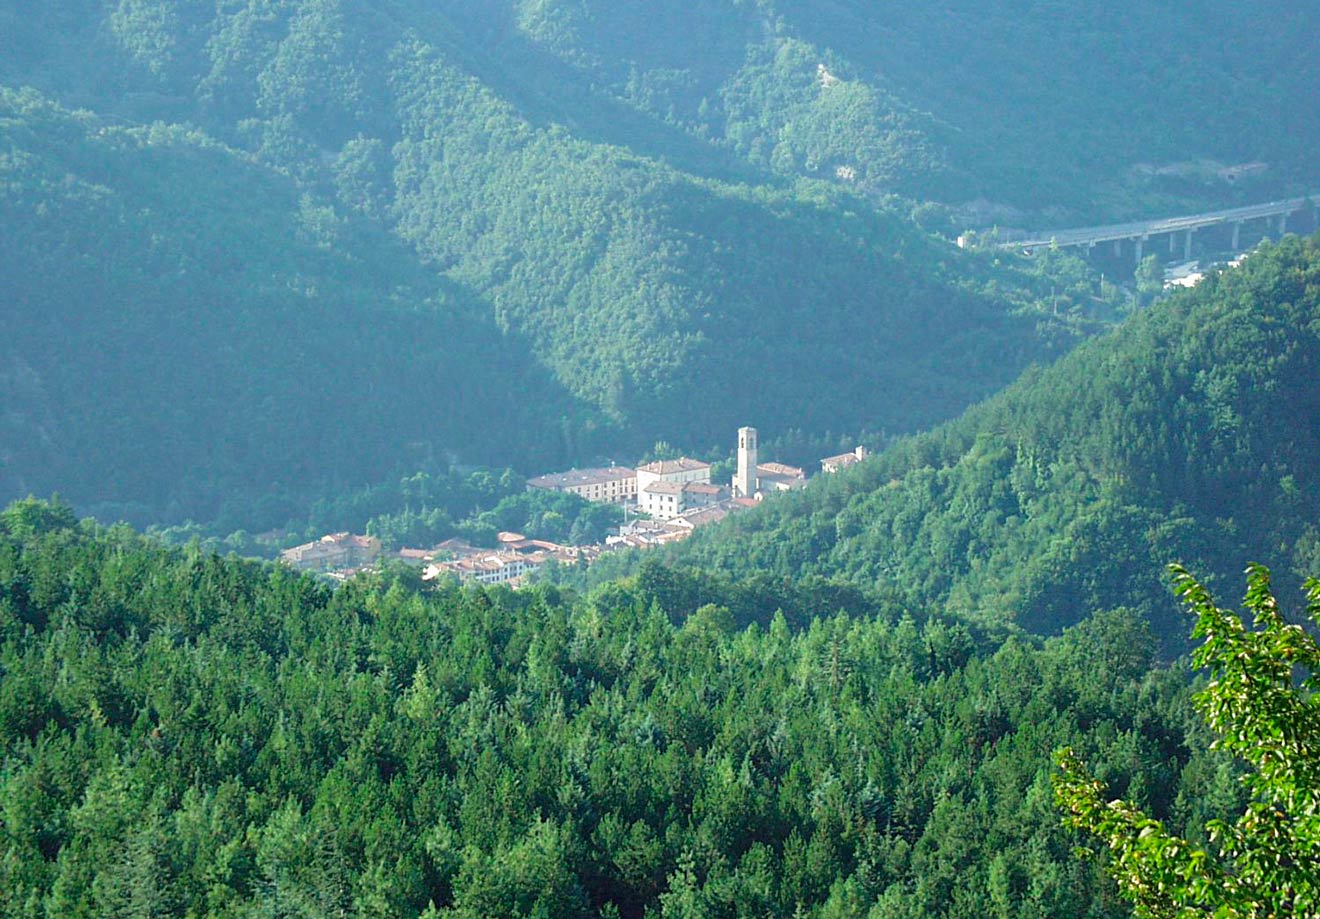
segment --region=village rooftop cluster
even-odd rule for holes
[[[394,559],[422,567],[424,581],[452,575],[462,582],[521,584],[526,576],[550,563],[575,565],[592,563],[602,552],[623,547],[645,548],[685,539],[697,528],[721,520],[730,513],[755,504],[770,494],[801,488],[808,482],[804,469],[775,462],[760,463],[756,428],[744,427],[738,430],[737,469],[727,486],[711,482],[711,464],[686,457],[649,463],[635,468],[620,466],[572,470],[529,478],[527,488],[573,493],[590,502],[621,504],[625,511],[625,524],[602,545],[566,546],[510,532],[498,533],[498,548],[480,548],[452,538],[430,549],[404,548],[393,554]],[[332,534],[282,552],[281,559],[295,569],[322,572],[342,580],[379,564],[384,554],[378,538],[345,533]],[[858,446],[854,451],[820,460],[821,473],[833,473],[865,459],[866,447]]]

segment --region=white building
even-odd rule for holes
[[[659,481],[681,484],[689,482],[710,483],[711,465],[691,458],[683,457],[678,459],[658,461],[636,468],[637,488],[638,498],[651,485]]]
[[[506,583],[518,580],[524,575],[541,567],[538,561],[512,552],[496,552],[490,554],[466,557],[452,561],[432,563],[425,568],[422,577],[424,581],[429,581],[446,574],[453,574],[463,583],[474,582],[484,584]]]
[[[535,477],[527,481],[528,489],[542,489],[574,493],[589,501],[615,503],[623,503],[635,499],[638,493],[638,475],[635,470],[623,467],[611,467],[568,471]]]
[[[758,492],[762,494],[774,491],[784,491],[804,487],[806,483],[805,471],[801,468],[779,463],[765,463],[756,465]]]
[[[865,446],[858,445],[853,452],[824,458],[820,460],[822,473],[834,473],[864,460],[868,454]]]
[[[669,481],[655,481],[642,490],[639,494],[638,508],[656,520],[666,520],[678,515],[683,509],[683,484]]]

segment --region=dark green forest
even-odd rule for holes
[[[1313,192],[1320,128],[1317,12],[1287,0],[1138,3],[803,0],[80,0],[0,6],[0,917],[568,919],[1119,919],[1132,915],[1100,856],[1081,859],[1050,787],[1054,750],[1090,768],[1094,801],[1117,794],[1194,846],[1249,808],[1244,764],[1216,745],[1192,701],[1207,679],[1182,657],[1191,624],[1168,589],[1173,561],[1222,594],[1249,561],[1270,565],[1285,586],[1320,571],[1320,237],[1264,242],[1239,266],[1164,297],[1160,262],[958,247],[963,230],[1059,227],[1192,212]],[[530,586],[476,588],[390,562],[340,585],[255,558],[329,531],[367,532],[391,549],[457,537],[488,547],[502,529],[557,541],[600,541],[622,510],[525,487],[540,472],[682,454],[712,460],[726,478],[736,428],[760,428],[763,458],[805,465],[865,442],[871,459],[699,531],[680,545],[549,570]]]
[[[969,201],[994,222],[1015,213],[1048,222],[1225,202],[1295,189],[1300,154],[1313,148],[1311,57],[1298,55],[1310,14],[1203,2],[1173,12],[1129,11],[1122,28],[1077,3],[1050,14],[930,6],[873,17],[846,3],[721,2],[708,5],[560,3],[185,2],[83,0],[36,8],[0,3],[0,258],[6,326],[0,368],[8,399],[0,423],[0,494],[64,493],[81,509],[142,524],[227,519],[253,531],[278,525],[317,501],[419,471],[445,475],[454,465],[513,466],[523,475],[640,452],[660,438],[705,453],[747,422],[775,431],[910,434],[947,419],[1122,315],[1125,295],[1074,258],[1026,263],[957,251],[949,242]],[[1270,159],[1268,177],[1238,187],[1174,177],[1129,182],[1125,168],[1175,155],[1198,160]],[[1132,58],[1167,31],[1236,17],[1253,22],[1234,45],[1191,44],[1168,71],[1131,70]],[[1032,89],[1064,67],[1061,34],[1088,60],[1113,62],[1090,96]],[[1003,133],[1038,121],[1062,126],[1049,145]],[[1186,112],[1193,112],[1133,136],[1162,107]],[[967,54],[968,21],[980,25],[980,57]],[[968,66],[995,74],[969,82]]]
[[[1196,839],[1207,818],[1232,813],[1243,803],[1234,765],[1214,752],[1189,703],[1188,674],[1151,665],[1154,643],[1141,622],[1122,614],[1096,615],[1054,639],[985,635],[954,616],[913,614],[890,600],[827,582],[804,582],[777,612],[773,593],[725,584],[726,605],[683,606],[682,596],[712,591],[659,569],[579,595],[554,588],[415,590],[404,575],[361,579],[338,589],[270,564],[158,546],[121,525],[106,530],[59,504],[25,500],[0,513],[0,909],[5,916],[520,916],[1121,917],[1127,912],[1095,863],[1078,861],[1051,803],[1049,751],[1065,743],[1080,751],[1107,783]]]
[[[755,572],[790,577],[812,574],[892,589],[918,608],[951,609],[984,622],[1011,622],[1046,633],[1077,621],[1092,610],[1123,607],[1152,620],[1160,638],[1176,648],[1187,632],[1170,614],[1162,574],[1165,564],[1180,559],[1210,580],[1235,578],[1244,558],[1254,558],[1299,578],[1320,566],[1320,388],[1320,240],[1290,238],[1253,254],[1240,269],[1222,273],[1135,316],[1112,334],[1089,341],[1051,367],[1028,374],[1006,391],[935,431],[904,440],[867,463],[695,534],[671,553],[680,561],[742,578]],[[602,565],[596,576],[618,574],[619,565]]]

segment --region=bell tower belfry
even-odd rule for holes
[[[758,457],[757,430],[752,427],[743,427],[738,430],[737,470],[732,484],[736,497],[754,497],[757,490],[757,473]]]

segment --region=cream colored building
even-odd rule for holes
[[[638,494],[638,473],[633,469],[622,467],[577,470],[540,476],[527,481],[528,489],[542,489],[573,493],[589,501],[605,503],[623,503],[635,500]]]
[[[650,485],[660,481],[680,484],[691,482],[710,483],[711,465],[691,458],[683,457],[678,459],[657,461],[637,468],[636,472],[638,496]]]
[[[512,552],[495,552],[486,555],[472,556],[452,561],[432,563],[426,567],[422,576],[424,581],[429,581],[446,574],[452,574],[464,583],[470,582],[489,584],[516,582],[523,576],[541,567],[540,560],[523,556]]]
[[[732,495],[728,490],[707,482],[695,481],[681,482],[657,481],[648,486],[639,496],[639,509],[658,520],[670,520],[695,509],[713,506],[729,499]]]
[[[757,464],[757,474],[758,492],[763,494],[774,491],[784,491],[804,487],[806,483],[805,471],[801,468],[773,462]]]
[[[380,558],[381,542],[375,537],[342,532],[324,536],[319,540],[285,550],[281,554],[281,560],[296,570],[307,571],[327,571],[372,565]]]
[[[866,447],[860,445],[852,452],[824,458],[820,460],[822,472],[827,474],[834,473],[864,460],[868,454]]]

